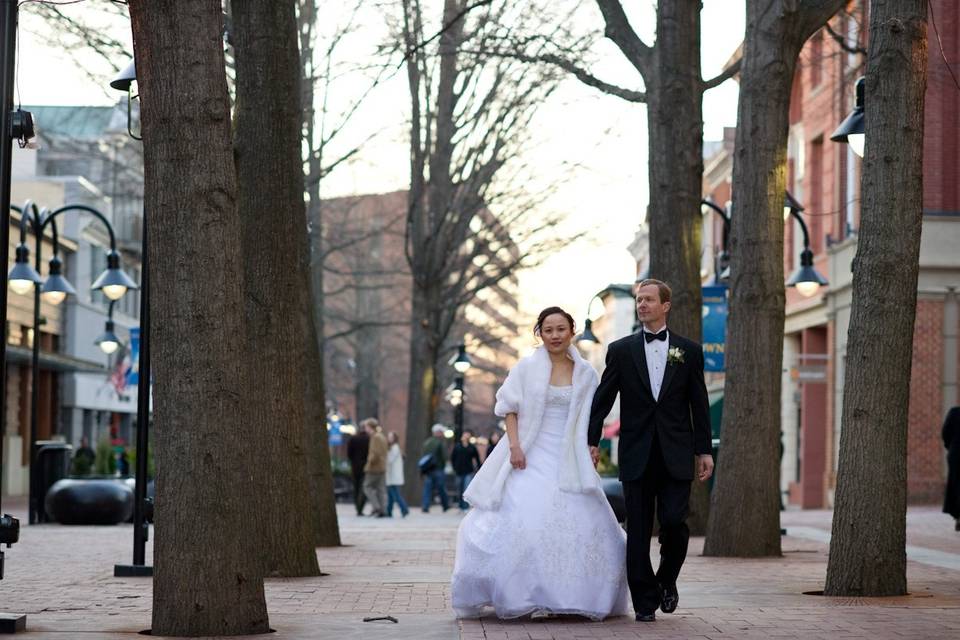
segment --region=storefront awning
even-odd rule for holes
[[[39,356],[40,369],[61,372],[72,372],[105,373],[108,368],[104,365],[63,354],[40,351]],[[32,364],[32,350],[22,346],[7,345],[6,352],[7,362],[15,364],[28,365]]]

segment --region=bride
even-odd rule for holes
[[[625,537],[604,495],[587,446],[586,431],[592,398],[598,383],[596,372],[571,345],[574,332],[574,318],[558,307],[549,307],[540,313],[534,332],[544,343],[531,355],[521,360],[511,371],[497,395],[495,414],[505,418],[509,446],[499,445],[489,455],[463,497],[474,507],[462,520],[458,533],[455,564],[452,580],[452,605],[459,618],[479,617],[489,605],[500,619],[533,614],[578,614],[596,620],[627,613],[627,585],[625,575]]]

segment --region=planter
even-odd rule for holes
[[[107,525],[125,522],[131,517],[134,505],[134,492],[124,482],[114,479],[62,479],[52,485],[45,496],[45,510],[51,520],[67,525]]]

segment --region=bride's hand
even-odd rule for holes
[[[521,470],[525,469],[526,465],[526,460],[524,452],[519,445],[510,446],[510,462],[513,468]]]

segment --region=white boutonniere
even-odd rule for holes
[[[684,357],[685,353],[681,348],[677,347],[671,347],[668,351],[667,364],[678,364],[684,362]]]

